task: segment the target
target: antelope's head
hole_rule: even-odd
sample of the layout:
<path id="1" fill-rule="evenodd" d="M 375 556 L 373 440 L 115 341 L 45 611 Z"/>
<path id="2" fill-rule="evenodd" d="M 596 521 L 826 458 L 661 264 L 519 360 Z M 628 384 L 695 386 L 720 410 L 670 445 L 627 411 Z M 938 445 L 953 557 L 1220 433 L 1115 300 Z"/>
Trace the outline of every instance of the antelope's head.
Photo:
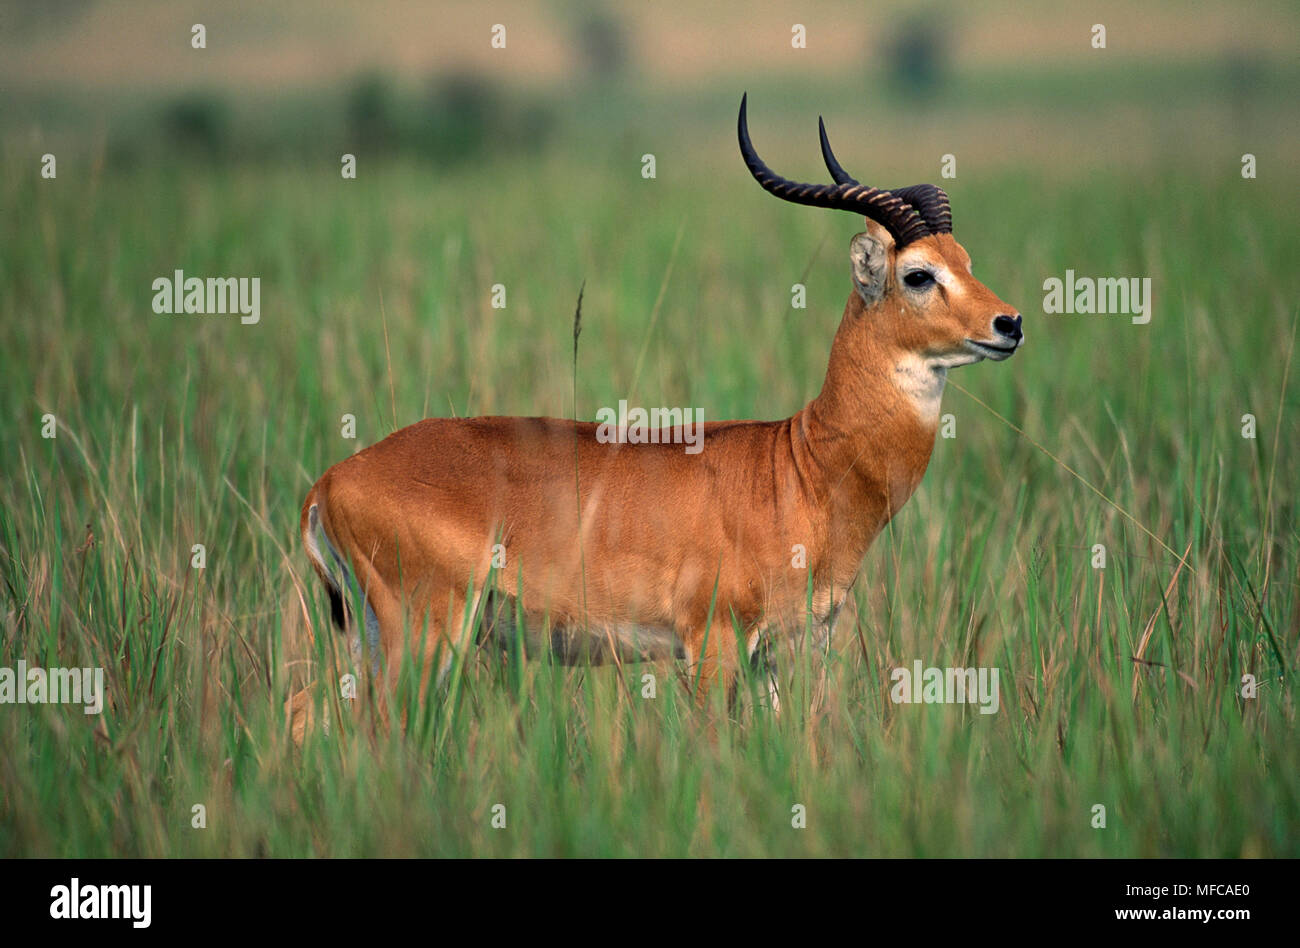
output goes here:
<path id="1" fill-rule="evenodd" d="M 835 185 L 817 185 L 795 182 L 777 175 L 758 157 L 749 138 L 746 115 L 746 98 L 742 98 L 738 123 L 739 148 L 752 175 L 768 192 L 793 203 L 858 212 L 867 217 L 867 230 L 851 239 L 850 254 L 853 283 L 864 304 L 869 333 L 879 342 L 916 356 L 933 369 L 945 369 L 986 359 L 1000 361 L 1010 357 L 1023 343 L 1020 314 L 973 276 L 969 254 L 953 239 L 949 199 L 943 190 L 927 183 L 888 191 L 865 186 L 847 174 L 833 155 L 823 125 L 819 120 L 822 155 Z"/>

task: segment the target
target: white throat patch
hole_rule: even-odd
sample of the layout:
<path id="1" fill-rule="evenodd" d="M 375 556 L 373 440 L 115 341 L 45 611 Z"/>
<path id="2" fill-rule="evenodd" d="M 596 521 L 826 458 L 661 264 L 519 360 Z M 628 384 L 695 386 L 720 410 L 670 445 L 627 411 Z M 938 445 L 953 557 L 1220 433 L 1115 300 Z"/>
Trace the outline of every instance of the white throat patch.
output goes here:
<path id="1" fill-rule="evenodd" d="M 920 420 L 927 424 L 937 424 L 939 419 L 941 398 L 946 382 L 947 366 L 930 362 L 915 354 L 905 354 L 894 366 L 894 384 L 909 398 Z"/>

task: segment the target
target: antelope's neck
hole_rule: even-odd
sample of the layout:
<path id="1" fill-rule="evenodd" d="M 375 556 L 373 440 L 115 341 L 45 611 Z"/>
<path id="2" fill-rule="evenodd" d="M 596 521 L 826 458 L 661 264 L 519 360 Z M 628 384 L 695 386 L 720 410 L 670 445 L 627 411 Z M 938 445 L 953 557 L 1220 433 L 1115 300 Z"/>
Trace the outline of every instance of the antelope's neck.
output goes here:
<path id="1" fill-rule="evenodd" d="M 921 358 L 889 343 L 877 329 L 885 315 L 867 311 L 855 292 L 851 297 L 832 347 L 827 374 L 821 393 L 795 417 L 791 433 L 805 457 L 813 489 L 829 514 L 830 550 L 835 577 L 842 582 L 844 573 L 855 574 L 872 540 L 916 490 L 926 470 L 934 447 L 946 371 L 926 365 Z"/>

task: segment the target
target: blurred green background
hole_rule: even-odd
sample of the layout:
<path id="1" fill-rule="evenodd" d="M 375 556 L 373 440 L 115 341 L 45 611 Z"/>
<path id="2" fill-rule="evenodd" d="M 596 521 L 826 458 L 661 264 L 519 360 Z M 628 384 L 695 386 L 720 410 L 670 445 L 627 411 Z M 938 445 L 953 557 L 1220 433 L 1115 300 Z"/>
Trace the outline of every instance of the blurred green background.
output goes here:
<path id="1" fill-rule="evenodd" d="M 1290 3 L 1094 3 L 1076 14 L 1025 4 L 533 4 L 0 3 L 0 663 L 104 666 L 110 707 L 96 718 L 75 707 L 0 708 L 0 854 L 13 855 L 844 855 L 1297 856 L 1300 784 L 1291 679 L 1300 637 L 1294 342 L 1300 10 Z M 977 276 L 1024 313 L 1027 346 L 1010 362 L 956 372 L 944 400 L 958 437 L 940 440 L 922 488 L 870 552 L 828 661 L 826 700 L 813 707 L 808 655 L 782 668 L 794 697 L 786 714 L 695 715 L 668 668 L 589 669 L 502 668 L 487 655 L 466 655 L 450 687 L 402 732 L 374 734 L 347 715 L 294 750 L 281 709 L 290 691 L 337 675 L 327 610 L 297 545 L 297 510 L 312 481 L 346 454 L 428 414 L 575 415 L 571 319 L 579 285 L 586 284 L 576 390 L 579 418 L 619 401 L 702 407 L 705 418 L 788 416 L 817 393 L 848 289 L 846 247 L 860 220 L 776 202 L 752 183 L 735 149 L 735 109 L 747 89 L 756 148 L 782 174 L 822 181 L 815 122 L 823 114 L 840 160 L 867 184 L 940 183 Z M 934 665 L 995 665 L 1002 670 L 1002 712 L 896 706 L 886 700 L 889 669 L 919 659 Z M 174 272 L 260 277 L 262 321 L 154 315 L 151 282 Z M 1077 275 L 1152 278 L 1154 317 L 1043 315 L 1043 280 Z M 491 830 L 489 807 L 509 806 L 509 830 Z M 658 674 L 658 698 L 640 699 L 644 672 Z M 808 829 L 791 829 L 791 805 L 808 807 Z M 795 282 L 807 283 L 807 310 L 790 308 Z M 190 569 L 192 544 L 207 546 L 207 569 Z M 1107 569 L 1090 568 L 1092 544 L 1108 547 Z M 357 441 L 339 436 L 344 413 L 357 416 Z M 357 156 L 356 180 L 339 175 L 342 154 Z M 1251 700 L 1238 691 L 1248 672 L 1262 683 Z M 207 828 L 191 827 L 193 805 L 208 807 Z M 57 438 L 40 437 L 44 414 L 57 417 Z M 56 155 L 57 178 L 41 178 L 44 154 Z"/>

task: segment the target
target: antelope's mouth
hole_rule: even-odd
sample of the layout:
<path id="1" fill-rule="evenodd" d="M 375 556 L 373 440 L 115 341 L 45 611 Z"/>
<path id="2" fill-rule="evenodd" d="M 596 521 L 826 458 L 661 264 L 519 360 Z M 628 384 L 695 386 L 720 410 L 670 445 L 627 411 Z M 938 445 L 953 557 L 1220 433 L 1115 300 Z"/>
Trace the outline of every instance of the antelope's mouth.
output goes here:
<path id="1" fill-rule="evenodd" d="M 1005 347 L 1001 347 L 966 339 L 965 344 L 968 349 L 982 358 L 986 358 L 996 361 L 1005 360 L 1015 353 L 1019 347 L 1020 343 Z"/>

